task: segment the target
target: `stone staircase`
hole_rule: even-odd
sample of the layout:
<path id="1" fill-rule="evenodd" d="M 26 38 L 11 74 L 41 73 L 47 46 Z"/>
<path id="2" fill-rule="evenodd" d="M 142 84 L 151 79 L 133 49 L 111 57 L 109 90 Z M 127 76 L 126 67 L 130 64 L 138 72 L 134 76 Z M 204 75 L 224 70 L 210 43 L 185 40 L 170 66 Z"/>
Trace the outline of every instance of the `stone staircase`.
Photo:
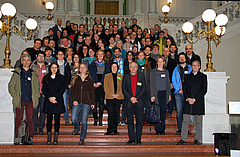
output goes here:
<path id="1" fill-rule="evenodd" d="M 88 121 L 87 139 L 85 141 L 85 145 L 78 145 L 79 139 L 79 135 L 72 135 L 72 131 L 74 130 L 74 126 L 65 126 L 64 118 L 62 114 L 61 118 L 61 122 L 59 140 L 58 138 L 59 144 L 57 145 L 46 145 L 46 126 L 44 129 L 44 135 L 35 135 L 34 140 L 34 145 L 0 145 L 0 153 L 58 153 L 79 153 L 94 154 L 105 153 L 103 154 L 119 153 L 123 154 L 134 153 L 140 154 L 145 153 L 149 154 L 160 153 L 199 153 L 203 155 L 207 154 L 214 155 L 214 149 L 213 145 L 201 145 L 197 146 L 193 145 L 194 135 L 188 135 L 188 145 L 176 145 L 175 143 L 180 140 L 180 135 L 175 134 L 177 130 L 176 112 L 175 110 L 173 114 L 173 118 L 166 118 L 166 135 L 155 135 L 154 126 L 143 126 L 142 145 L 127 145 L 125 144 L 128 140 L 127 126 L 118 126 L 118 130 L 121 135 L 104 135 L 107 129 L 107 113 L 105 110 L 103 121 L 103 126 L 93 126 L 93 118 L 89 118 Z M 189 131 L 193 133 L 194 131 L 194 127 L 190 125 Z"/>

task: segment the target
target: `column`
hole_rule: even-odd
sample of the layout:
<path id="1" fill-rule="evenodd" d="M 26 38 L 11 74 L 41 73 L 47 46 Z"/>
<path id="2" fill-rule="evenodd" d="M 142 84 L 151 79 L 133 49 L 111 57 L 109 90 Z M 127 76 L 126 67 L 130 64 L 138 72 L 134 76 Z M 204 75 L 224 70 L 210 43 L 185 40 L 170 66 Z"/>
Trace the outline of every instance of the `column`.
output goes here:
<path id="1" fill-rule="evenodd" d="M 135 10 L 134 15 L 142 15 L 143 14 L 142 9 L 142 0 L 135 0 Z"/>
<path id="2" fill-rule="evenodd" d="M 0 91 L 0 108 L 1 106 L 0 115 L 0 135 L 1 133 L 0 140 L 0 144 L 13 144 L 14 142 L 14 115 L 13 111 L 12 98 L 8 91 L 8 82 L 9 82 L 12 75 L 12 72 L 10 72 L 14 69 L 0 69 L 0 82 L 1 86 Z"/>
<path id="3" fill-rule="evenodd" d="M 90 15 L 94 15 L 95 9 L 95 0 L 90 0 Z"/>
<path id="4" fill-rule="evenodd" d="M 157 15 L 156 6 L 156 0 L 149 0 L 149 15 Z"/>
<path id="5" fill-rule="evenodd" d="M 226 94 L 226 89 L 227 81 L 229 78 L 229 76 L 226 76 L 226 72 L 204 72 L 207 76 L 208 82 L 208 90 L 206 95 L 205 96 L 205 115 L 203 116 L 202 135 L 202 142 L 206 144 L 213 144 L 214 142 L 214 138 L 213 133 L 230 133 L 231 131 L 229 118 L 229 114 L 227 113 Z"/>
<path id="6" fill-rule="evenodd" d="M 65 4 L 64 6 L 65 2 L 65 0 L 57 0 L 57 10 L 55 11 L 60 12 L 64 12 L 65 9 L 64 8 Z"/>
<path id="7" fill-rule="evenodd" d="M 123 14 L 123 6 L 124 0 L 119 0 L 119 15 L 122 16 Z"/>
<path id="8" fill-rule="evenodd" d="M 72 0 L 72 7 L 70 12 L 73 13 L 79 13 L 80 12 L 79 9 L 79 0 Z"/>

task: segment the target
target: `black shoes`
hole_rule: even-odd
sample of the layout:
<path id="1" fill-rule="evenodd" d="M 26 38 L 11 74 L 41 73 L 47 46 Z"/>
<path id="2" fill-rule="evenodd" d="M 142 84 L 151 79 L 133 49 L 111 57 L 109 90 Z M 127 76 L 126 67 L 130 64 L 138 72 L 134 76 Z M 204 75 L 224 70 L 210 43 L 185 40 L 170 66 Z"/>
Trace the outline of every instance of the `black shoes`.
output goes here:
<path id="1" fill-rule="evenodd" d="M 65 121 L 65 125 L 67 126 L 71 126 L 70 125 L 69 121 Z"/>
<path id="2" fill-rule="evenodd" d="M 47 132 L 47 140 L 46 144 L 49 145 L 51 144 L 51 132 Z"/>
<path id="3" fill-rule="evenodd" d="M 176 145 L 186 145 L 187 143 L 188 142 L 182 140 L 182 139 L 178 142 L 176 142 Z"/>
<path id="4" fill-rule="evenodd" d="M 94 121 L 94 124 L 92 125 L 97 126 L 97 121 Z"/>
<path id="5" fill-rule="evenodd" d="M 141 139 L 138 139 L 137 141 L 137 145 L 141 145 L 142 143 L 141 144 Z"/>
<path id="6" fill-rule="evenodd" d="M 55 132 L 54 134 L 54 138 L 53 145 L 58 145 L 58 136 L 59 132 Z"/>
<path id="7" fill-rule="evenodd" d="M 117 132 L 112 131 L 114 132 L 107 132 L 103 135 L 119 135 L 120 133 L 116 131 Z"/>
<path id="8" fill-rule="evenodd" d="M 163 131 L 157 131 L 155 135 L 165 135 L 165 132 Z"/>
<path id="9" fill-rule="evenodd" d="M 84 139 L 80 139 L 79 145 L 84 145 Z"/>
<path id="10" fill-rule="evenodd" d="M 176 135 L 181 135 L 181 129 L 179 129 L 176 133 Z M 191 135 L 192 133 L 188 131 L 188 135 Z"/>
<path id="11" fill-rule="evenodd" d="M 99 126 L 102 126 L 102 120 L 99 120 Z"/>
<path id="12" fill-rule="evenodd" d="M 135 140 L 128 140 L 130 141 L 126 142 L 126 145 L 130 145 L 135 144 Z"/>
<path id="13" fill-rule="evenodd" d="M 39 135 L 43 135 L 44 134 L 43 129 L 40 129 L 39 127 Z"/>
<path id="14" fill-rule="evenodd" d="M 38 134 L 37 127 L 36 129 L 35 127 L 34 132 L 35 135 Z"/>
<path id="15" fill-rule="evenodd" d="M 176 135 L 181 135 L 181 129 L 179 129 L 176 133 Z"/>
<path id="16" fill-rule="evenodd" d="M 74 130 L 72 133 L 72 135 L 80 135 L 80 130 Z"/>
<path id="17" fill-rule="evenodd" d="M 194 140 L 194 145 L 200 145 L 201 144 L 198 140 Z"/>

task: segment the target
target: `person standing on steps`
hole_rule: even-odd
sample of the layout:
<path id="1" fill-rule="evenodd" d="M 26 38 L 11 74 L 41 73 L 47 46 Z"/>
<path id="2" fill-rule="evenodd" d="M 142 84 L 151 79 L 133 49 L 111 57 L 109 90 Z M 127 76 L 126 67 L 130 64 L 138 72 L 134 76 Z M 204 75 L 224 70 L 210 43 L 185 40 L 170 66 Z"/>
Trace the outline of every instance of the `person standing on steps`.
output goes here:
<path id="1" fill-rule="evenodd" d="M 106 133 L 104 134 L 107 135 L 119 135 L 119 132 L 117 131 L 118 121 L 119 114 L 120 108 L 121 103 L 124 98 L 122 91 L 122 83 L 123 75 L 117 73 L 119 68 L 118 64 L 115 62 L 114 61 L 111 65 L 111 73 L 107 74 L 105 77 L 104 82 L 105 98 L 107 102 L 108 120 L 108 128 Z"/>
<path id="2" fill-rule="evenodd" d="M 182 145 L 187 144 L 188 126 L 189 128 L 190 116 L 192 115 L 194 116 L 196 120 L 196 124 L 195 128 L 196 132 L 194 139 L 194 145 L 200 145 L 200 141 L 202 137 L 202 115 L 205 115 L 205 102 L 204 97 L 207 92 L 207 76 L 199 71 L 201 66 L 200 67 L 200 63 L 198 60 L 194 60 L 193 62 L 192 60 L 192 68 L 193 68 L 192 72 L 188 75 L 186 77 L 184 81 L 183 88 L 185 101 L 183 107 L 183 119 L 181 135 L 181 140 L 175 144 L 180 145 Z"/>
<path id="3" fill-rule="evenodd" d="M 128 129 L 129 141 L 125 143 L 128 145 L 134 144 L 137 142 L 138 145 L 141 145 L 142 125 L 142 121 L 143 117 L 142 113 L 143 107 L 143 97 L 145 93 L 146 86 L 145 79 L 142 75 L 137 73 L 138 71 L 138 64 L 135 62 L 131 62 L 129 66 L 130 72 L 130 74 L 124 75 L 122 86 L 123 94 L 124 94 L 127 116 Z M 135 115 L 136 121 L 136 134 L 135 136 L 134 120 L 134 116 L 132 115 Z"/>
<path id="4" fill-rule="evenodd" d="M 96 58 L 89 66 L 89 72 L 92 78 L 94 87 L 95 87 L 95 95 L 96 105 L 94 109 L 93 108 L 94 122 L 94 126 L 97 126 L 98 117 L 97 114 L 97 101 L 99 104 L 99 126 L 102 126 L 102 121 L 104 106 L 104 93 L 105 95 L 104 88 L 104 78 L 106 74 L 110 73 L 110 64 L 106 62 L 105 55 L 104 51 L 100 50 L 99 49 L 96 53 Z"/>
<path id="5" fill-rule="evenodd" d="M 95 93 L 93 83 L 93 81 L 90 75 L 87 67 L 85 63 L 81 63 L 77 72 L 72 81 L 71 88 L 71 94 L 73 102 L 72 115 L 72 119 L 74 126 L 74 130 L 72 134 L 76 135 L 80 133 L 80 140 L 79 145 L 83 145 L 84 143 L 84 139 L 86 139 L 87 129 L 87 124 L 88 116 L 90 109 L 94 109 L 95 105 Z M 80 120 L 81 118 L 81 134 L 80 131 L 80 127 L 79 123 L 80 123 L 79 119 L 79 115 L 81 115 Z"/>
<path id="6" fill-rule="evenodd" d="M 26 117 L 27 121 L 29 124 L 29 135 L 30 139 L 27 142 L 32 145 L 33 144 L 34 130 L 34 125 L 32 117 L 33 115 L 33 109 L 36 109 L 38 105 L 40 96 L 39 87 L 38 72 L 33 70 L 28 67 L 30 67 L 31 59 L 30 55 L 26 54 L 22 54 L 21 57 L 21 62 L 22 66 L 18 67 L 12 71 L 13 73 L 9 83 L 8 84 L 8 88 L 9 92 L 13 98 L 12 103 L 16 113 L 15 122 L 15 139 L 14 144 L 18 146 L 21 142 L 21 140 L 22 139 L 18 138 L 18 130 L 20 126 L 21 122 L 23 118 L 24 108 L 25 108 Z"/>
<path id="7" fill-rule="evenodd" d="M 165 135 L 165 128 L 166 110 L 167 112 L 166 107 L 167 103 L 171 100 L 171 92 L 170 79 L 168 70 L 164 68 L 165 63 L 166 63 L 165 59 L 161 56 L 157 59 L 157 67 L 151 71 L 150 78 L 150 84 L 151 98 L 151 102 L 154 102 L 159 105 L 160 112 L 160 116 L 161 124 L 160 122 L 155 125 L 156 136 L 157 135 Z"/>
<path id="8" fill-rule="evenodd" d="M 44 105 L 43 108 L 43 112 L 48 114 L 47 115 L 47 145 L 51 145 L 51 135 L 52 125 L 53 115 L 54 117 L 54 122 L 55 120 L 54 127 L 55 131 L 53 144 L 56 145 L 58 144 L 58 139 L 60 124 L 60 114 L 65 112 L 64 100 L 63 99 L 63 94 L 65 91 L 65 78 L 61 73 L 60 75 L 59 65 L 55 62 L 51 64 L 50 68 L 50 72 L 44 76 L 43 81 L 43 85 L 42 90 L 45 97 Z"/>

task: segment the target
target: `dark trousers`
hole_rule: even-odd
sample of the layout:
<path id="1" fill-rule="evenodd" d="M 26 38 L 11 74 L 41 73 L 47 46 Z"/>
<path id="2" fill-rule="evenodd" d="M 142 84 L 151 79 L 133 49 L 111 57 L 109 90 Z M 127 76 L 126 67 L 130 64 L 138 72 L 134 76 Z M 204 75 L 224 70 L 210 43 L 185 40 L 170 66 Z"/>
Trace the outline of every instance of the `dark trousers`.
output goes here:
<path id="1" fill-rule="evenodd" d="M 19 127 L 21 124 L 22 118 L 23 120 L 24 106 L 25 108 L 26 117 L 28 124 L 29 122 L 29 137 L 32 138 L 34 137 L 34 125 L 32 117 L 33 117 L 33 102 L 25 103 L 27 102 L 22 102 L 21 104 L 21 108 L 15 108 L 16 115 L 15 120 L 15 138 L 18 138 L 18 131 Z"/>
<path id="2" fill-rule="evenodd" d="M 161 123 L 159 123 L 155 124 L 155 131 L 161 132 L 162 130 L 164 133 L 165 129 L 165 125 L 166 113 L 166 91 L 158 91 L 157 93 L 159 104 L 160 113 L 160 117 Z"/>
<path id="3" fill-rule="evenodd" d="M 171 115 L 172 115 L 173 107 L 177 106 L 176 105 L 175 98 L 174 90 L 171 90 L 171 101 L 169 101 L 167 108 L 168 106 L 168 112 L 167 113 Z"/>
<path id="4" fill-rule="evenodd" d="M 122 103 L 122 116 L 120 119 L 120 112 L 119 112 L 118 117 L 119 119 L 118 118 L 118 123 L 121 123 L 119 122 L 124 123 L 122 122 L 126 123 L 126 110 L 125 101 L 123 98 Z"/>
<path id="5" fill-rule="evenodd" d="M 53 116 L 54 114 L 54 122 L 55 120 L 54 126 L 55 132 L 59 132 L 60 124 L 60 114 L 56 114 L 48 113 L 47 116 L 47 132 L 51 132 L 52 128 L 52 124 Z"/>
<path id="6" fill-rule="evenodd" d="M 144 96 L 143 97 L 143 112 L 142 110 L 143 117 L 143 121 L 141 122 L 146 122 L 147 118 L 148 109 L 151 103 L 151 97 L 150 92 L 146 92 Z"/>
<path id="7" fill-rule="evenodd" d="M 45 97 L 44 98 L 42 93 L 40 94 L 39 103 L 36 109 L 33 110 L 33 115 L 34 129 L 38 129 L 36 128 L 42 129 L 44 128 L 45 122 L 46 114 L 42 112 L 44 103 Z M 38 118 L 38 113 L 40 113 L 40 115 Z"/>
<path id="8" fill-rule="evenodd" d="M 118 117 L 120 109 L 121 102 L 122 102 L 121 100 L 113 99 L 107 99 L 107 103 L 108 119 L 108 127 L 107 132 L 111 133 L 112 132 L 117 132 L 118 121 Z"/>
<path id="9" fill-rule="evenodd" d="M 128 131 L 129 139 L 132 140 L 136 140 L 141 139 L 142 131 L 142 109 L 143 111 L 142 107 L 139 106 L 138 103 L 134 103 L 136 104 L 131 104 L 131 107 L 127 107 L 127 115 Z M 135 115 L 136 121 L 136 136 L 135 136 L 134 119 L 133 115 Z"/>
<path id="10" fill-rule="evenodd" d="M 99 120 L 102 120 L 104 107 L 104 99 L 102 96 L 101 98 L 96 95 L 97 99 L 96 97 L 96 104 L 93 110 L 94 121 L 97 121 L 98 120 L 97 109 L 97 104 L 99 104 Z"/>

